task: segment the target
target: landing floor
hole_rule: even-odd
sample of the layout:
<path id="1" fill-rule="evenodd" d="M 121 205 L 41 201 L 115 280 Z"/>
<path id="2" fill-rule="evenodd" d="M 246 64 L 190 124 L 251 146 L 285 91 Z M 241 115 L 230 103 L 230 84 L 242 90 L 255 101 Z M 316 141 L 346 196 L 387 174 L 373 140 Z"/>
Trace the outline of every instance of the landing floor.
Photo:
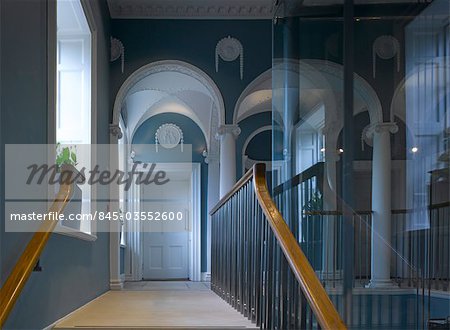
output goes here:
<path id="1" fill-rule="evenodd" d="M 54 329 L 92 328 L 123 329 L 238 329 L 256 328 L 255 326 L 209 289 L 209 284 L 202 282 L 155 282 L 136 282 L 126 283 L 124 290 L 120 291 L 110 291 L 84 306 L 57 324 Z"/>

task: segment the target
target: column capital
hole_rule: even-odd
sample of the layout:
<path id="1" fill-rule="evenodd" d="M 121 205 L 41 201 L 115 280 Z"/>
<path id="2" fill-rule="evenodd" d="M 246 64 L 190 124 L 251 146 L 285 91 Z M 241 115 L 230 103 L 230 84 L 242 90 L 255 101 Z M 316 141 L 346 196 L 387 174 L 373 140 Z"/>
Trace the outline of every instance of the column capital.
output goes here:
<path id="1" fill-rule="evenodd" d="M 231 134 L 235 137 L 233 138 L 237 138 L 241 132 L 241 130 L 237 124 L 227 124 L 219 126 L 216 135 L 216 139 L 218 139 L 222 136 L 227 134 Z"/>
<path id="2" fill-rule="evenodd" d="M 397 133 L 399 129 L 397 124 L 394 122 L 384 122 L 380 123 L 372 124 L 368 126 L 364 129 L 366 137 L 373 137 L 374 134 L 379 133 L 388 132 L 392 134 L 393 134 Z"/>
<path id="3" fill-rule="evenodd" d="M 116 136 L 119 139 L 121 139 L 123 136 L 122 130 L 118 124 L 110 124 L 109 127 L 109 131 L 112 136 Z"/>
<path id="4" fill-rule="evenodd" d="M 373 146 L 373 138 L 375 134 L 383 133 L 385 132 L 393 134 L 397 133 L 399 129 L 397 124 L 394 122 L 383 122 L 381 123 L 371 124 L 367 126 L 363 129 L 361 139 L 362 145 L 363 147 L 365 141 L 369 146 Z"/>

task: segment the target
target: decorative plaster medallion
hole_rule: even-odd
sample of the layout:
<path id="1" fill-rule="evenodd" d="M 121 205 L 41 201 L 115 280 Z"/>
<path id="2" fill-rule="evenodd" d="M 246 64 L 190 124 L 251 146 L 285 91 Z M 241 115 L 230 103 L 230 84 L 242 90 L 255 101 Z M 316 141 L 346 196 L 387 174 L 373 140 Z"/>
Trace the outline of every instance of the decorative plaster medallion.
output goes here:
<path id="1" fill-rule="evenodd" d="M 216 73 L 219 69 L 219 55 L 222 60 L 229 62 L 233 61 L 240 57 L 240 76 L 241 80 L 243 79 L 244 61 L 243 51 L 243 47 L 241 43 L 238 39 L 229 36 L 222 39 L 217 43 L 216 48 L 215 55 Z"/>
<path id="2" fill-rule="evenodd" d="M 384 60 L 390 59 L 396 56 L 397 62 L 397 72 L 401 71 L 400 70 L 400 44 L 396 38 L 388 35 L 384 35 L 379 37 L 374 41 L 373 46 L 373 78 L 377 77 L 376 76 L 376 58 L 377 56 Z"/>
<path id="3" fill-rule="evenodd" d="M 111 37 L 110 39 L 111 45 L 111 56 L 110 61 L 113 62 L 120 58 L 121 58 L 121 71 L 123 74 L 124 70 L 124 48 L 123 44 L 119 39 Z"/>
<path id="4" fill-rule="evenodd" d="M 158 151 L 158 144 L 167 149 L 175 148 L 181 141 L 181 151 L 183 151 L 183 133 L 181 129 L 176 125 L 171 123 L 167 123 L 160 126 L 157 130 L 155 134 L 156 151 Z"/>

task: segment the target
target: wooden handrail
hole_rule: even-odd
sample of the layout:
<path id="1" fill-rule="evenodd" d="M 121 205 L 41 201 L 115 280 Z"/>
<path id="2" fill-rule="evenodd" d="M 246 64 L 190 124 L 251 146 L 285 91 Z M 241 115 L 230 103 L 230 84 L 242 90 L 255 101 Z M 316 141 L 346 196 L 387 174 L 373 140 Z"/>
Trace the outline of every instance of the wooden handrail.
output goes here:
<path id="1" fill-rule="evenodd" d="M 347 329 L 347 328 L 316 275 L 308 260 L 302 251 L 297 241 L 276 206 L 268 190 L 265 174 L 266 172 L 264 164 L 255 164 L 233 187 L 231 191 L 221 199 L 215 207 L 210 212 L 211 216 L 221 207 L 241 188 L 249 181 L 253 178 L 254 187 L 258 202 L 261 207 L 281 249 L 305 296 L 318 322 L 323 329 Z"/>
<path id="2" fill-rule="evenodd" d="M 13 269 L 11 273 L 0 290 L 0 326 L 3 326 L 6 320 L 35 266 L 46 244 L 58 221 L 54 220 L 64 209 L 70 200 L 73 193 L 73 179 L 77 172 L 75 168 L 71 166 L 63 166 L 61 172 L 62 174 L 66 172 L 71 174 L 61 176 L 63 178 L 58 192 L 49 210 L 48 214 L 52 215 L 50 220 L 48 216 L 42 222 L 37 232 L 35 232 Z"/>
<path id="3" fill-rule="evenodd" d="M 313 179 L 311 178 L 316 177 L 318 181 L 317 184 L 318 190 L 321 191 L 323 190 L 323 184 L 324 162 L 318 162 L 285 182 L 275 187 L 273 190 L 274 197 L 282 193 L 282 192 L 293 188 L 308 180 Z"/>
<path id="4" fill-rule="evenodd" d="M 304 211 L 303 214 L 306 215 L 311 216 L 315 215 L 324 216 L 343 216 L 344 214 L 345 213 L 339 210 L 312 210 L 310 211 Z M 374 212 L 373 211 L 367 210 L 363 210 L 359 211 L 353 211 L 352 214 L 356 216 L 365 215 L 370 215 Z"/>
<path id="5" fill-rule="evenodd" d="M 210 215 L 212 215 L 220 208 L 239 190 L 250 180 L 252 179 L 253 175 L 253 169 L 249 169 L 239 180 L 227 194 L 221 198 L 217 204 L 210 211 Z"/>
<path id="6" fill-rule="evenodd" d="M 318 322 L 323 329 L 347 329 L 339 314 L 316 275 L 308 260 L 302 251 L 297 241 L 276 206 L 269 193 L 265 176 L 265 164 L 254 164 L 254 186 L 258 201 L 287 260 L 287 261 L 297 280 Z"/>

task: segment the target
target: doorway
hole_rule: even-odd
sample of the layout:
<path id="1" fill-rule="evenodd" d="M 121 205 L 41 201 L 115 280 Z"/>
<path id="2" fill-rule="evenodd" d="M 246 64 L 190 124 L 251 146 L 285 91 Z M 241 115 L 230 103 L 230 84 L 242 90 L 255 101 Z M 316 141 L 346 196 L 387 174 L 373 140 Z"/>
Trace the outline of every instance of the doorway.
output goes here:
<path id="1" fill-rule="evenodd" d="M 161 218 L 155 221 L 145 222 L 142 235 L 143 245 L 143 280 L 184 280 L 189 278 L 189 240 L 190 216 L 189 207 L 192 202 L 192 197 L 189 178 L 182 177 L 175 180 L 173 179 L 167 184 L 159 187 L 155 190 L 153 186 L 145 185 L 141 185 L 141 212 L 145 212 L 145 214 L 155 214 Z"/>
<path id="2" fill-rule="evenodd" d="M 166 187 L 155 189 L 150 186 L 143 185 L 138 189 L 137 198 L 132 198 L 133 209 L 143 212 L 152 212 L 155 217 L 159 211 L 160 220 L 148 221 L 143 222 L 139 231 L 129 237 L 130 241 L 129 245 L 133 247 L 137 267 L 131 267 L 130 280 L 169 280 L 188 279 L 192 281 L 201 281 L 201 163 L 169 163 L 162 165 L 171 181 Z M 141 163 L 136 171 L 142 171 L 143 167 Z M 163 221 L 163 212 L 166 212 L 165 216 Z"/>

